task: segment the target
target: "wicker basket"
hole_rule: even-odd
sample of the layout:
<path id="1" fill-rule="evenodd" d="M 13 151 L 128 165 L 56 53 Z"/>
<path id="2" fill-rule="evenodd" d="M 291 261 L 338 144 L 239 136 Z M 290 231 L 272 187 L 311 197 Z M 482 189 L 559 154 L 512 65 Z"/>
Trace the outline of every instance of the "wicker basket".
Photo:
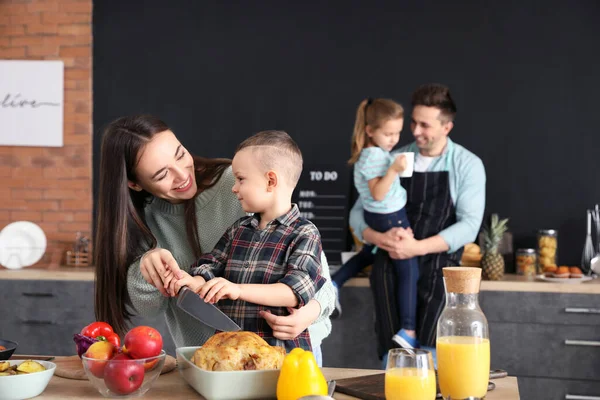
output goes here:
<path id="1" fill-rule="evenodd" d="M 90 258 L 88 253 L 78 252 L 70 251 L 70 250 L 66 252 L 66 265 L 76 267 L 80 267 L 89 266 Z"/>

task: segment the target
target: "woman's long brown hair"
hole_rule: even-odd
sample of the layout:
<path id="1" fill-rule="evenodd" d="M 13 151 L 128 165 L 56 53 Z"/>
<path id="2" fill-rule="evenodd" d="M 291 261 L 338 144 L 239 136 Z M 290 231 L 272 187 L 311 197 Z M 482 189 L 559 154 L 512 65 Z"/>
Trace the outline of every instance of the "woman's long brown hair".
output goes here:
<path id="1" fill-rule="evenodd" d="M 130 265 L 147 251 L 156 247 L 157 243 L 144 218 L 144 208 L 152 199 L 152 195 L 144 190 L 139 192 L 129 189 L 128 181 L 136 182 L 135 167 L 141 150 L 156 134 L 169 130 L 169 126 L 159 119 L 149 115 L 138 115 L 119 118 L 111 123 L 105 130 L 102 141 L 101 151 L 97 225 L 94 249 L 94 262 L 96 274 L 95 297 L 95 320 L 108 322 L 121 336 L 127 331 L 129 319 L 134 315 L 131 309 L 132 304 L 127 289 L 127 272 Z M 231 162 L 227 159 L 212 159 L 194 156 L 198 194 L 214 185 Z M 196 256 L 201 255 L 195 213 L 195 203 L 193 198 L 185 202 L 186 235 Z"/>

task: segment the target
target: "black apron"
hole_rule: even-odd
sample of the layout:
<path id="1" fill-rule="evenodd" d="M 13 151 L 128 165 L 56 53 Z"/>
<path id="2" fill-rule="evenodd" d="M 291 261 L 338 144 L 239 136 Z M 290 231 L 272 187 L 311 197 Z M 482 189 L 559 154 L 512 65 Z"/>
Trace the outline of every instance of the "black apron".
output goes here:
<path id="1" fill-rule="evenodd" d="M 414 172 L 412 178 L 402 178 L 401 182 L 407 193 L 406 210 L 415 238 L 419 240 L 433 236 L 456 222 L 456 212 L 451 196 L 448 171 L 439 172 Z M 459 265 L 462 254 L 462 249 L 452 254 L 444 253 L 429 254 L 418 258 L 420 273 L 417 297 L 417 336 L 421 346 L 435 347 L 437 322 L 445 303 L 445 293 L 442 274 L 442 267 Z M 401 328 L 397 306 L 394 268 L 387 252 L 379 250 L 370 275 L 370 284 L 375 304 L 375 328 L 378 340 L 378 353 L 381 358 L 393 347 L 397 347 L 391 338 Z"/>

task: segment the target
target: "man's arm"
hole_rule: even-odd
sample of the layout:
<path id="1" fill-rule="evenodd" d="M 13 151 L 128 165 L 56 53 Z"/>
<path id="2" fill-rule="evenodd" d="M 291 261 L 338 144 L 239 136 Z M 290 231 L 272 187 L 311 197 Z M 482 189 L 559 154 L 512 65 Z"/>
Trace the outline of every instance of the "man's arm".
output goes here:
<path id="1" fill-rule="evenodd" d="M 480 228 L 485 208 L 485 194 L 486 176 L 484 167 L 482 161 L 475 157 L 458 170 L 460 182 L 456 196 L 456 212 L 457 222 L 443 230 L 439 234 L 447 244 L 449 248 L 449 252 L 455 252 L 466 244 L 475 240 Z"/>
<path id="2" fill-rule="evenodd" d="M 397 259 L 405 259 L 432 253 L 447 252 L 455 252 L 465 244 L 474 240 L 480 227 L 485 205 L 485 172 L 481 160 L 475 157 L 458 170 L 456 178 L 461 180 L 457 189 L 456 210 L 457 222 L 443 230 L 436 235 L 420 240 L 416 240 L 406 231 L 398 230 L 397 235 L 401 240 L 395 243 L 393 238 L 384 238 L 380 247 L 389 252 L 391 257 Z"/>
<path id="3" fill-rule="evenodd" d="M 364 237 L 366 230 L 373 230 L 369 228 L 364 219 L 364 214 L 362 202 L 359 196 L 354 204 L 350 212 L 349 222 L 352 229 L 357 238 L 361 241 L 365 240 L 370 243 L 374 243 Z"/>
<path id="4" fill-rule="evenodd" d="M 350 212 L 349 222 L 355 236 L 361 241 L 375 245 L 385 250 L 388 250 L 389 246 L 393 246 L 397 239 L 385 233 L 381 233 L 374 230 L 367 225 L 364 219 L 362 200 L 358 198 Z"/>

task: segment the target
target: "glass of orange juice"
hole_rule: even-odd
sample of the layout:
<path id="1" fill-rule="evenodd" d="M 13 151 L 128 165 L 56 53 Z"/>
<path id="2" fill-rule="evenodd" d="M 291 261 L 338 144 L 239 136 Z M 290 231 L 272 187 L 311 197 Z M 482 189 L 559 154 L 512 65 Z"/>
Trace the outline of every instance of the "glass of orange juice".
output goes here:
<path id="1" fill-rule="evenodd" d="M 415 349 L 394 348 L 389 350 L 385 376 L 385 396 L 386 400 L 434 400 L 436 397 L 436 380 L 433 360 L 430 352 L 425 350 Z"/>

